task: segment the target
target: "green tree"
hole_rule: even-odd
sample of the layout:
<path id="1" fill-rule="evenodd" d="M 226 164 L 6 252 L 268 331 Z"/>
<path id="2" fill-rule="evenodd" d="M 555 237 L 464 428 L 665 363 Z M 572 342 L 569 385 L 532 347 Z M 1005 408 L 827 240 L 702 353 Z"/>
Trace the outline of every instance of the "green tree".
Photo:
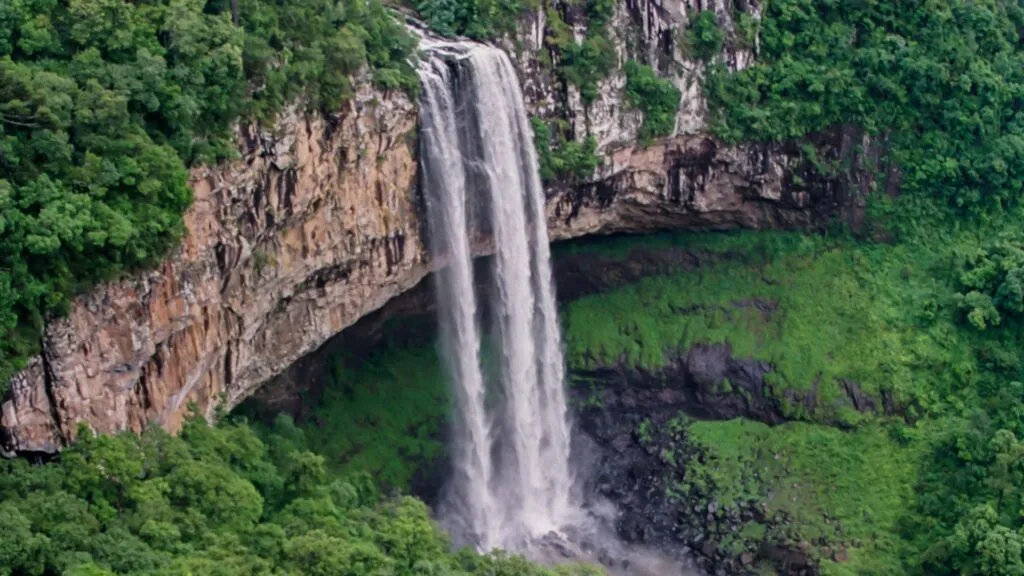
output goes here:
<path id="1" fill-rule="evenodd" d="M 689 24 L 684 34 L 685 44 L 695 55 L 704 60 L 709 60 L 720 52 L 724 44 L 725 35 L 717 24 L 714 10 L 691 11 Z"/>
<path id="2" fill-rule="evenodd" d="M 915 196 L 938 198 L 955 212 L 977 215 L 991 210 L 1000 211 L 1018 204 L 1024 178 L 1024 130 L 1015 105 L 1024 89 L 1024 56 L 1019 41 L 1024 12 L 1019 3 L 1002 0 L 918 0 L 894 3 L 817 0 L 781 0 L 767 4 L 762 15 L 759 62 L 735 73 L 718 64 L 710 68 L 706 86 L 715 131 L 726 140 L 788 140 L 844 126 L 858 126 L 888 144 L 888 159 L 900 168 L 902 192 Z"/>
<path id="3" fill-rule="evenodd" d="M 997 523 L 997 513 L 989 506 L 980 506 L 975 508 L 957 525 L 950 543 L 954 565 L 964 576 L 1010 576 L 1024 573 L 1024 538 L 1019 531 L 1012 530 Z"/>
<path id="4" fill-rule="evenodd" d="M 12 576 L 18 574 L 42 574 L 45 566 L 45 550 L 48 543 L 45 537 L 33 533 L 31 523 L 12 502 L 2 502 L 0 506 L 0 518 L 3 518 L 3 525 L 5 537 L 0 542 L 0 576 Z"/>
<path id="5" fill-rule="evenodd" d="M 628 61 L 625 66 L 626 76 L 626 84 L 625 91 L 627 102 L 643 112 L 643 123 L 639 132 L 640 142 L 649 142 L 656 138 L 670 135 L 673 131 L 681 97 L 681 93 L 670 81 L 658 78 L 651 67 L 639 64 L 634 61 Z"/>

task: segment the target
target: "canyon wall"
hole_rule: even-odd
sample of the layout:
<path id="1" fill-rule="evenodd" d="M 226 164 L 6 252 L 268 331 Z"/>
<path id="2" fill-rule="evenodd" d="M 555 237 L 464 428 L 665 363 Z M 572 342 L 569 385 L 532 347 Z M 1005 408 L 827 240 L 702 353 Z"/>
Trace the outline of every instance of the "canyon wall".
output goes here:
<path id="1" fill-rule="evenodd" d="M 230 410 L 275 375 L 393 297 L 413 287 L 435 267 L 425 249 L 425 211 L 417 184 L 417 107 L 405 94 L 378 91 L 363 77 L 354 99 L 330 117 L 288 111 L 272 129 L 238 127 L 239 160 L 191 172 L 195 201 L 185 216 L 187 231 L 179 247 L 154 270 L 100 286 L 76 299 L 69 316 L 49 321 L 42 338 L 42 353 L 11 381 L 0 412 L 0 452 L 54 452 L 73 439 L 80 422 L 101 433 L 139 430 L 153 422 L 175 431 L 192 404 L 209 416 L 218 406 Z M 604 163 L 585 183 L 553 183 L 548 191 L 548 226 L 553 240 L 596 234 L 681 229 L 812 227 L 851 204 L 849 178 L 827 178 L 808 173 L 796 147 L 772 143 L 727 147 L 706 133 L 705 106 L 699 90 L 703 64 L 690 60 L 666 39 L 685 24 L 689 9 L 714 9 L 727 29 L 734 9 L 756 10 L 756 3 L 689 0 L 624 0 L 617 3 L 612 30 L 620 61 L 633 57 L 656 63 L 683 91 L 675 135 L 645 147 L 636 144 L 641 115 L 623 102 L 624 77 L 617 71 L 601 83 L 598 100 L 585 108 L 572 86 L 558 86 L 538 62 L 543 50 L 544 14 L 531 15 L 524 20 L 516 60 L 530 108 L 537 116 L 566 118 L 580 134 L 595 134 Z M 862 143 L 856 134 L 838 132 L 820 142 L 835 157 L 854 153 Z M 753 54 L 727 45 L 723 57 L 730 67 L 742 67 Z M 487 238 L 476 238 L 474 251 L 487 254 Z"/>

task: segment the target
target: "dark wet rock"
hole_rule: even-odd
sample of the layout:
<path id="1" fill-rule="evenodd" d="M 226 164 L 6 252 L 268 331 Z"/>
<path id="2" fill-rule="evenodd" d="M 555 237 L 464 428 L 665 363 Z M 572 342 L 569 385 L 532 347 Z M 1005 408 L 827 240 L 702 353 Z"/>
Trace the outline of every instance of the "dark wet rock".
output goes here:
<path id="1" fill-rule="evenodd" d="M 705 556 L 710 557 L 714 556 L 717 550 L 717 545 L 714 541 L 706 540 L 702 545 L 700 551 Z"/>
<path id="2" fill-rule="evenodd" d="M 583 477 L 589 478 L 587 492 L 612 500 L 620 512 L 614 528 L 621 540 L 689 556 L 702 574 L 748 575 L 752 566 L 769 562 L 781 576 L 818 576 L 816 560 L 821 547 L 797 544 L 804 538 L 793 531 L 793 518 L 781 510 L 769 510 L 766 502 L 759 499 L 726 503 L 715 497 L 714 486 L 696 489 L 691 485 L 679 492 L 681 486 L 687 486 L 687 463 L 708 463 L 706 450 L 688 442 L 686 427 L 679 429 L 665 425 L 682 411 L 694 418 L 728 419 L 741 416 L 772 424 L 786 421 L 776 394 L 764 378 L 771 370 L 769 363 L 734 357 L 729 344 L 707 344 L 669 355 L 665 366 L 657 370 L 647 370 L 622 364 L 573 371 L 590 383 L 585 394 L 600 393 L 600 405 L 578 403 L 577 421 L 593 455 Z M 746 535 L 743 528 L 754 521 L 763 527 Z M 833 553 L 841 547 L 827 539 L 824 545 Z M 732 389 L 724 392 L 719 385 L 726 378 Z M 849 403 L 871 408 L 860 398 Z M 642 433 L 640 423 L 649 422 Z"/>
<path id="3" fill-rule="evenodd" d="M 695 344 L 686 351 L 667 350 L 665 364 L 654 370 L 621 362 L 572 369 L 574 375 L 589 382 L 599 390 L 601 408 L 583 410 L 582 417 L 588 422 L 587 431 L 599 441 L 615 438 L 614 449 L 624 452 L 636 428 L 629 429 L 626 433 L 612 421 L 651 411 L 662 413 L 683 411 L 696 418 L 717 420 L 743 417 L 774 425 L 787 422 L 787 406 L 801 405 L 820 422 L 840 426 L 845 425 L 838 417 L 837 407 L 847 406 L 863 412 L 877 412 L 880 405 L 851 381 L 843 380 L 844 396 L 833 406 L 821 406 L 814 390 L 800 392 L 790 389 L 775 389 L 767 377 L 774 369 L 768 361 L 736 357 L 729 343 Z"/>
<path id="4" fill-rule="evenodd" d="M 539 545 L 565 559 L 572 559 L 577 557 L 577 553 L 571 548 L 563 538 L 556 533 L 552 531 L 540 538 Z"/>

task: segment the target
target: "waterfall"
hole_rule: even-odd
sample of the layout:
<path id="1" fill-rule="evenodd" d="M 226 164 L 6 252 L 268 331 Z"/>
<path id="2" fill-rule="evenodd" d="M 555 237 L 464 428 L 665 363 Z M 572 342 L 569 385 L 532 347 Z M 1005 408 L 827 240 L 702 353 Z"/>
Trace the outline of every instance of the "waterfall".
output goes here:
<path id="1" fill-rule="evenodd" d="M 496 544 L 491 539 L 498 531 L 499 511 L 491 490 L 491 424 L 484 409 L 485 389 L 479 362 L 480 339 L 476 321 L 476 310 L 466 212 L 467 189 L 458 142 L 455 102 L 451 88 L 453 78 L 447 64 L 429 59 L 420 71 L 424 94 L 421 113 L 423 146 L 422 179 L 427 196 L 430 249 L 433 255 L 448 263 L 435 276 L 443 354 L 455 386 L 459 411 L 458 432 L 454 449 L 455 473 L 452 490 L 460 495 L 457 513 L 480 541 L 481 547 L 490 548 Z"/>
<path id="2" fill-rule="evenodd" d="M 445 519 L 452 526 L 457 526 L 480 548 L 521 548 L 532 539 L 562 527 L 572 510 L 569 458 L 570 435 L 564 389 L 564 365 L 551 272 L 544 199 L 532 135 L 515 72 L 504 51 L 470 42 L 423 42 L 427 55 L 419 69 L 423 87 L 421 119 L 421 165 L 429 218 L 430 250 L 445 265 L 437 275 L 436 287 L 444 357 L 456 391 L 457 417 L 453 458 L 455 470 L 447 491 Z M 490 233 L 494 240 L 493 287 L 490 303 L 500 355 L 500 384 L 490 403 L 480 364 L 481 348 L 470 245 L 473 232 Z"/>

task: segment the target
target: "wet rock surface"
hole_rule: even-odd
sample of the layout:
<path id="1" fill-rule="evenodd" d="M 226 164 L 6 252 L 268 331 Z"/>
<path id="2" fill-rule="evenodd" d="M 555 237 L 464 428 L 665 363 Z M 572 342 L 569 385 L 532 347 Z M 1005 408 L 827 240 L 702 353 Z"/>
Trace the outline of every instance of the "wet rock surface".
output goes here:
<path id="1" fill-rule="evenodd" d="M 611 522 L 596 515 L 588 515 L 581 519 L 580 525 L 566 527 L 562 533 L 550 532 L 529 544 L 527 555 L 536 561 L 548 565 L 579 563 L 599 567 L 610 576 L 698 576 L 702 574 L 691 556 L 675 551 L 661 550 L 636 543 L 624 543 L 610 528 Z"/>
<path id="2" fill-rule="evenodd" d="M 848 543 L 839 538 L 811 543 L 803 541 L 791 516 L 784 511 L 770 510 L 764 498 L 723 504 L 716 499 L 716 485 L 694 488 L 686 463 L 705 462 L 708 456 L 701 447 L 690 442 L 685 425 L 677 424 L 680 413 L 696 419 L 727 419 L 742 417 L 776 425 L 787 421 L 764 378 L 772 368 L 767 362 L 733 357 L 728 345 L 698 345 L 670 356 L 665 368 L 655 371 L 621 365 L 587 370 L 573 370 L 573 378 L 588 384 L 573 387 L 580 449 L 591 454 L 586 465 L 586 493 L 612 502 L 620 512 L 613 526 L 622 541 L 652 547 L 665 553 L 692 558 L 697 567 L 706 574 L 727 575 L 754 574 L 755 566 L 769 564 L 781 575 L 814 576 L 820 573 L 815 555 L 823 553 L 829 558 L 845 558 Z M 723 393 L 716 385 L 727 378 L 733 389 Z M 678 493 L 679 486 L 689 486 L 689 493 Z M 759 526 L 756 532 L 744 531 L 751 524 Z M 836 534 L 841 536 L 841 528 L 836 524 Z"/>

